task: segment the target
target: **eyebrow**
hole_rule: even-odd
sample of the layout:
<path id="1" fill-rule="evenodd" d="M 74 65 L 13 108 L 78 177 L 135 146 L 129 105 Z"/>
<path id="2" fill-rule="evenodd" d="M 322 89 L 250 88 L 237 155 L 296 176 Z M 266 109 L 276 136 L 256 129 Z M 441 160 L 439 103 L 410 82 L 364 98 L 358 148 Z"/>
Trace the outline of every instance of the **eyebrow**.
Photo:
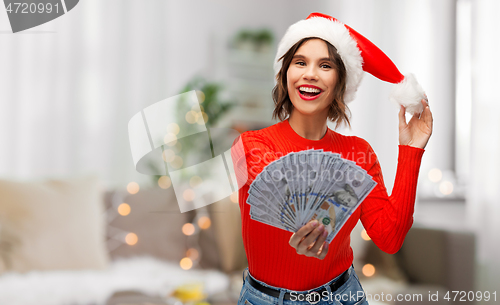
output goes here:
<path id="1" fill-rule="evenodd" d="M 293 59 L 297 58 L 306 59 L 306 57 L 302 55 L 298 54 L 295 55 L 291 58 Z M 319 61 L 328 61 L 332 62 L 333 61 L 329 58 L 327 57 L 325 58 L 320 58 Z"/>

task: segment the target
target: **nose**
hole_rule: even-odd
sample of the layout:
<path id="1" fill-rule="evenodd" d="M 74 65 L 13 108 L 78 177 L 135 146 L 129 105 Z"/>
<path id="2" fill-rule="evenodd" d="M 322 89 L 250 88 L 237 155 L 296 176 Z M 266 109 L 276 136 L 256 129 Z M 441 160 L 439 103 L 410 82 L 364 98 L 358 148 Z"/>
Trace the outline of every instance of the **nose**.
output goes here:
<path id="1" fill-rule="evenodd" d="M 303 74 L 303 78 L 307 80 L 318 80 L 318 72 L 315 66 L 313 65 L 308 65 L 305 70 Z"/>

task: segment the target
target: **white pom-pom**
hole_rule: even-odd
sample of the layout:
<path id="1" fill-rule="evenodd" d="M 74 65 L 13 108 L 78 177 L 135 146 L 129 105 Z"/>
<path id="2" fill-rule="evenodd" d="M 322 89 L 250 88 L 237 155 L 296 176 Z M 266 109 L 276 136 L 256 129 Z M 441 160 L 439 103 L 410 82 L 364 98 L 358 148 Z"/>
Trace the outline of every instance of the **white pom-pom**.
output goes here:
<path id="1" fill-rule="evenodd" d="M 407 112 L 413 115 L 415 113 L 419 113 L 423 110 L 423 106 L 421 102 L 422 99 L 427 99 L 424 91 L 418 82 L 413 74 L 407 74 L 402 82 L 395 85 L 392 90 L 390 96 L 390 100 L 398 105 L 403 105 L 406 109 Z"/>

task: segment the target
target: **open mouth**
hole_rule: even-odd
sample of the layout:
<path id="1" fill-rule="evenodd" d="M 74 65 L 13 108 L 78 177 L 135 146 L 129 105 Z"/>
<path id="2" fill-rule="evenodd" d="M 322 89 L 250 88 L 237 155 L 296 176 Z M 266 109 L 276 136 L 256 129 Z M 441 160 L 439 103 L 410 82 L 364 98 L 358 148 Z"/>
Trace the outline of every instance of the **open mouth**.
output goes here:
<path id="1" fill-rule="evenodd" d="M 303 91 L 299 89 L 300 93 L 305 96 L 310 97 L 318 95 L 321 92 L 311 92 Z"/>
<path id="2" fill-rule="evenodd" d="M 308 100 L 317 98 L 320 95 L 322 91 L 321 90 L 317 88 L 307 87 L 299 87 L 298 90 L 299 93 L 302 98 Z"/>

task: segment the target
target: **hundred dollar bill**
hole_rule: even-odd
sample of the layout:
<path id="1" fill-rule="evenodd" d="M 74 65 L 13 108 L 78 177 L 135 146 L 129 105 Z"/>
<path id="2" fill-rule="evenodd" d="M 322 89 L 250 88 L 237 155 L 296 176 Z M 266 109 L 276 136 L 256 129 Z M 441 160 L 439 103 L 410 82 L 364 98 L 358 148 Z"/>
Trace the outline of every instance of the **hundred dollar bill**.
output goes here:
<path id="1" fill-rule="evenodd" d="M 295 205 L 289 201 L 290 193 L 289 189 L 288 184 L 281 171 L 279 168 L 279 162 L 275 162 L 270 164 L 267 171 L 262 173 L 263 177 L 262 179 L 265 181 L 265 186 L 272 194 L 277 201 L 281 208 L 287 211 L 291 219 L 296 223 L 296 214 Z"/>
<path id="2" fill-rule="evenodd" d="M 248 194 L 247 203 L 260 209 L 271 215 L 281 222 L 286 223 L 295 227 L 295 223 L 289 220 L 285 212 L 281 209 L 275 204 L 274 204 L 256 188 L 254 187 L 252 192 Z"/>
<path id="3" fill-rule="evenodd" d="M 368 173 L 354 162 L 343 158 L 337 153 L 327 152 L 317 149 L 310 149 L 302 151 L 290 153 L 268 164 L 250 185 L 247 203 L 251 206 L 250 211 L 251 219 L 286 230 L 295 232 L 312 219 L 317 219 L 324 225 L 328 232 L 327 242 L 331 242 L 349 218 L 377 184 Z"/>

